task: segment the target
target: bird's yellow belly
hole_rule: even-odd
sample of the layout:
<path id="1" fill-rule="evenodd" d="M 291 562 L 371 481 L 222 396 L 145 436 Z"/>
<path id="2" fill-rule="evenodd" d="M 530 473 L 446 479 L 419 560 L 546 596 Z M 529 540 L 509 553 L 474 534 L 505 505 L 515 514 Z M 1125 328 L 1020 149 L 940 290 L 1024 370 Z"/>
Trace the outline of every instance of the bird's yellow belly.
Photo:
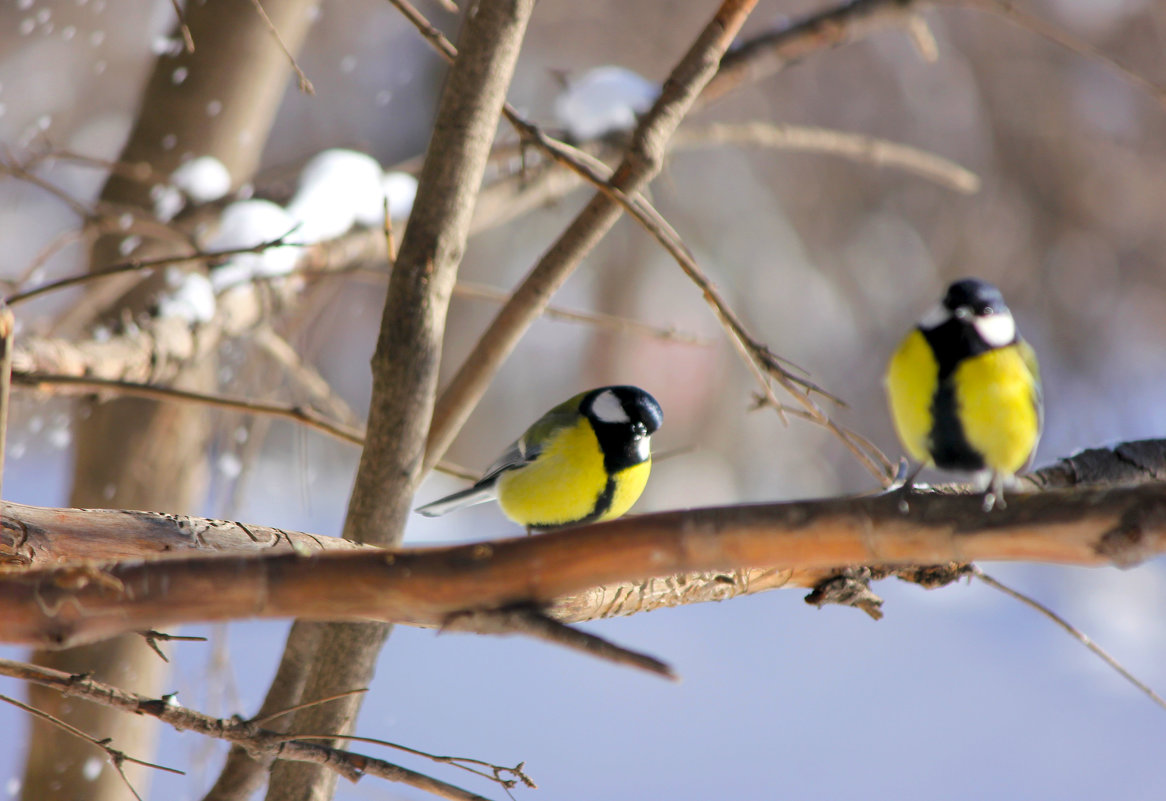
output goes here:
<path id="1" fill-rule="evenodd" d="M 1034 394 L 1034 379 L 1016 347 L 1007 347 L 974 356 L 962 362 L 953 374 L 956 401 L 965 438 L 972 449 L 981 454 L 986 467 L 997 472 L 1013 474 L 1022 469 L 1034 450 L 1039 436 L 1040 420 Z"/>
<path id="2" fill-rule="evenodd" d="M 651 465 L 651 459 L 644 462 L 625 469 L 615 474 L 613 480 L 615 485 L 610 506 L 598 519 L 605 520 L 616 518 L 626 513 L 642 494 L 649 477 Z"/>
<path id="3" fill-rule="evenodd" d="M 932 399 L 938 387 L 938 364 L 923 334 L 916 329 L 910 332 L 893 355 L 887 369 L 886 387 L 893 424 L 906 451 L 916 462 L 927 463 L 932 462 L 928 447 L 928 438 L 933 425 L 931 409 Z"/>
<path id="4" fill-rule="evenodd" d="M 612 476 L 612 488 L 608 494 L 608 476 L 604 466 L 604 457 L 590 426 L 577 426 L 561 432 L 545 445 L 539 457 L 529 465 L 500 474 L 497 482 L 498 502 L 504 513 L 520 525 L 533 528 L 560 526 L 588 520 L 609 519 L 621 515 L 633 505 L 644 489 L 650 469 L 650 461 L 624 470 Z"/>

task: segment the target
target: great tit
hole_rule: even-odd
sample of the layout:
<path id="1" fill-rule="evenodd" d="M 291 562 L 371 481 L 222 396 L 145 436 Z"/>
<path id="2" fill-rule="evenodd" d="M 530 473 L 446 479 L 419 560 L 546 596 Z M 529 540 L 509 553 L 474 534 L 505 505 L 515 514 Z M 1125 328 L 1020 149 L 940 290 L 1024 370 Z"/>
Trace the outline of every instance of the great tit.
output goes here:
<path id="1" fill-rule="evenodd" d="M 642 494 L 651 468 L 650 437 L 659 427 L 663 418 L 660 406 L 650 394 L 634 386 L 605 386 L 581 393 L 551 409 L 527 429 L 472 487 L 417 508 L 418 513 L 432 517 L 496 498 L 504 514 L 530 531 L 543 531 L 559 527 L 615 518 L 625 513 Z"/>
<path id="2" fill-rule="evenodd" d="M 962 279 L 951 284 L 941 302 L 926 313 L 898 347 L 888 365 L 885 383 L 894 426 L 907 453 L 922 465 L 972 474 L 985 491 L 984 509 L 1004 505 L 1003 488 L 1029 460 L 1037 446 L 1042 424 L 1042 401 L 1037 360 L 1031 347 L 1018 336 L 1014 320 L 998 288 L 979 279 Z"/>

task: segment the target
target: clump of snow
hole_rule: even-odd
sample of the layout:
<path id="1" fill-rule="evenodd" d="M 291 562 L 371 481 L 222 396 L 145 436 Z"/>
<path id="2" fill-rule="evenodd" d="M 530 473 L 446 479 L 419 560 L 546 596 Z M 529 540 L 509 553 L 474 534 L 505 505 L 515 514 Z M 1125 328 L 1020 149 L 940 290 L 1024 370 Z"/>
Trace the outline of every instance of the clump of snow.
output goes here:
<path id="1" fill-rule="evenodd" d="M 391 219 L 396 220 L 404 220 L 409 216 L 416 196 L 418 181 L 413 175 L 397 171 L 391 171 L 384 175 L 382 183 L 382 193 L 388 203 Z M 383 208 L 378 221 L 383 221 Z"/>
<path id="2" fill-rule="evenodd" d="M 211 156 L 202 156 L 188 160 L 177 168 L 171 176 L 171 184 L 183 191 L 194 203 L 206 203 L 215 201 L 227 194 L 231 186 L 231 177 L 226 167 L 217 159 Z"/>
<path id="3" fill-rule="evenodd" d="M 216 308 L 214 289 L 210 280 L 200 273 L 184 271 L 173 266 L 166 271 L 166 281 L 170 289 L 159 301 L 159 317 L 176 317 L 191 323 L 205 323 L 213 319 Z"/>
<path id="4" fill-rule="evenodd" d="M 183 52 L 185 48 L 183 40 L 179 38 L 160 35 L 154 38 L 151 43 L 151 52 L 157 56 L 169 56 L 174 57 L 179 55 Z"/>
<path id="5" fill-rule="evenodd" d="M 103 770 L 105 761 L 95 756 L 90 756 L 82 766 L 82 776 L 88 781 L 94 781 L 99 777 Z"/>
<path id="6" fill-rule="evenodd" d="M 266 200 L 253 199 L 233 202 L 224 209 L 218 231 L 207 243 L 207 250 L 218 251 L 251 247 L 286 236 L 296 224 L 290 214 L 278 205 Z M 216 294 L 231 286 L 250 281 L 258 277 L 273 277 L 291 272 L 299 257 L 298 247 L 275 246 L 258 253 L 237 254 L 211 272 L 210 280 Z"/>
<path id="7" fill-rule="evenodd" d="M 150 197 L 153 203 L 155 217 L 161 222 L 169 222 L 180 212 L 185 205 L 186 201 L 181 191 L 173 185 L 167 184 L 154 184 L 150 190 Z"/>
<path id="8" fill-rule="evenodd" d="M 118 245 L 118 250 L 120 255 L 128 257 L 141 245 L 142 240 L 140 236 L 136 235 L 131 235 L 123 238 Z"/>
<path id="9" fill-rule="evenodd" d="M 216 466 L 220 474 L 228 479 L 236 479 L 242 473 L 243 465 L 242 461 L 239 456 L 231 452 L 225 452 L 219 455 Z"/>
<path id="10" fill-rule="evenodd" d="M 288 213 L 300 226 L 290 241 L 307 244 L 337 237 L 345 233 L 357 222 L 367 226 L 377 224 L 383 217 L 382 168 L 376 160 L 366 154 L 344 149 L 331 149 L 319 153 L 306 164 L 301 174 L 298 190 L 288 205 Z"/>
<path id="11" fill-rule="evenodd" d="M 660 93 L 660 86 L 627 69 L 611 65 L 594 68 L 570 83 L 569 87 L 556 98 L 554 108 L 556 118 L 572 137 L 578 140 L 592 139 L 613 132 L 633 129 L 637 122 L 637 116 L 647 111 Z"/>

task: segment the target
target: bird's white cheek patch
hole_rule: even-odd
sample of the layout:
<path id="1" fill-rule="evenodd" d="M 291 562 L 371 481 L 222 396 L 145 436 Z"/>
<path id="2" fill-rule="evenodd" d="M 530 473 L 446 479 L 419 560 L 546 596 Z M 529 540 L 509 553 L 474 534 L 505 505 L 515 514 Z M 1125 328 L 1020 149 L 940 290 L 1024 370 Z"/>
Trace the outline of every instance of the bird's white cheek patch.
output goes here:
<path id="1" fill-rule="evenodd" d="M 1002 347 L 1012 343 L 1016 336 L 1015 323 L 1010 313 L 998 313 L 974 319 L 973 325 L 980 337 L 991 347 Z"/>
<path id="2" fill-rule="evenodd" d="M 631 421 L 619 398 L 612 391 L 604 391 L 597 396 L 592 404 L 592 413 L 597 420 L 606 423 L 630 423 Z"/>
<path id="3" fill-rule="evenodd" d="M 650 456 L 650 438 L 646 436 L 639 438 L 636 443 L 636 450 L 638 458 L 642 461 L 646 461 Z"/>
<path id="4" fill-rule="evenodd" d="M 951 312 L 941 303 L 936 303 L 919 320 L 919 327 L 925 330 L 936 328 L 945 323 L 952 317 Z"/>

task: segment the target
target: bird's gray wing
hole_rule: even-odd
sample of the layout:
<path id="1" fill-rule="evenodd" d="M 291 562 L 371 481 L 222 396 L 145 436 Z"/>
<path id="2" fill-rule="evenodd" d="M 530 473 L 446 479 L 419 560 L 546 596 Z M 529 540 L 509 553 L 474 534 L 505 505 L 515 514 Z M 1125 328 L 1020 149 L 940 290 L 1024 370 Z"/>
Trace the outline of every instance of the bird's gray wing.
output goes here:
<path id="1" fill-rule="evenodd" d="M 535 460 L 542 451 L 546 443 L 561 429 L 575 424 L 579 419 L 578 406 L 580 396 L 576 396 L 550 410 L 529 427 L 487 470 L 479 483 L 494 478 L 503 471 L 520 467 Z"/>
<path id="2" fill-rule="evenodd" d="M 420 507 L 416 511 L 427 516 L 437 516 L 459 509 L 494 499 L 496 495 L 495 484 L 498 476 L 506 470 L 518 468 L 536 459 L 541 452 L 546 441 L 560 428 L 574 424 L 577 420 L 577 397 L 556 407 L 537 421 L 494 462 L 473 486 Z"/>

